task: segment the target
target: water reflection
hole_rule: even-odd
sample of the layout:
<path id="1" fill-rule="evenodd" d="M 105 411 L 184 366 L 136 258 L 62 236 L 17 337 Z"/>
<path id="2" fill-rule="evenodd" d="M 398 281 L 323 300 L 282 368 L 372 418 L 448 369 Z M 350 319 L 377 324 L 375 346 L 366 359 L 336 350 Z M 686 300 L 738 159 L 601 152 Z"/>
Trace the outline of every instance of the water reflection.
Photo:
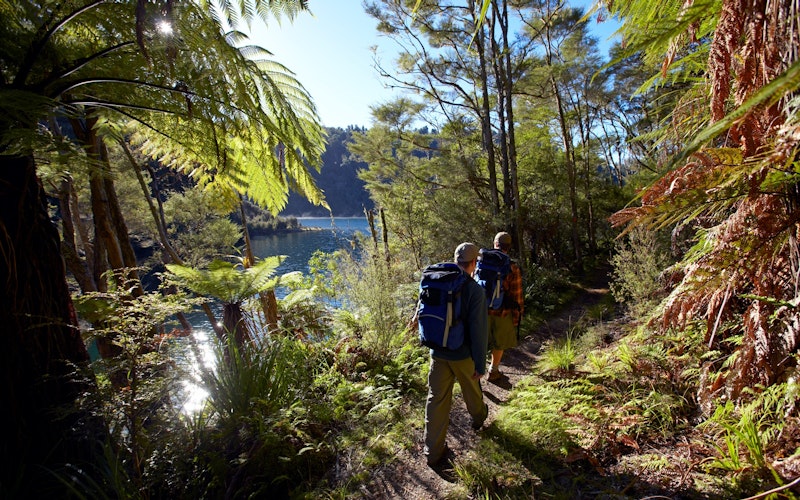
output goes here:
<path id="1" fill-rule="evenodd" d="M 202 410 L 209 395 L 203 384 L 202 377 L 202 371 L 213 371 L 216 366 L 216 356 L 215 351 L 216 335 L 212 330 L 203 328 L 194 328 L 190 336 L 182 338 L 180 347 L 185 363 L 186 378 L 182 382 L 182 390 L 179 397 L 182 401 L 180 405 L 180 412 L 187 415 L 196 413 Z"/>

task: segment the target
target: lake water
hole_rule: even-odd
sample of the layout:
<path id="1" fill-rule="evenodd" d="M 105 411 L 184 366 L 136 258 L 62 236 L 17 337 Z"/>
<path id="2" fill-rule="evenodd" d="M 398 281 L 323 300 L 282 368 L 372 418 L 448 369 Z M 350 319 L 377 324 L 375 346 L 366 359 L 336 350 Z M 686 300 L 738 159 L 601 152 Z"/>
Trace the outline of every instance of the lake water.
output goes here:
<path id="1" fill-rule="evenodd" d="M 369 225 L 366 218 L 350 218 L 298 217 L 301 226 L 312 230 L 301 231 L 265 236 L 252 237 L 251 242 L 255 258 L 262 258 L 281 255 L 286 256 L 276 270 L 276 275 L 297 271 L 308 274 L 308 262 L 317 250 L 330 253 L 340 249 L 354 249 L 355 233 L 359 232 L 365 235 L 369 235 Z M 204 313 L 196 312 L 188 316 L 190 321 L 196 329 L 212 329 Z M 276 295 L 279 299 L 286 296 L 288 290 L 277 288 Z"/>
<path id="2" fill-rule="evenodd" d="M 257 258 L 280 255 L 287 256 L 276 271 L 278 275 L 296 271 L 308 274 L 308 261 L 317 250 L 329 253 L 341 249 L 352 249 L 355 233 L 369 234 L 369 225 L 366 218 L 335 218 L 299 217 L 298 220 L 302 226 L 311 230 L 251 238 L 254 253 Z M 201 359 L 196 359 L 192 352 L 185 352 L 186 361 L 191 367 L 192 376 L 183 382 L 183 394 L 178 396 L 182 401 L 182 412 L 189 414 L 200 410 L 208 394 L 201 385 L 197 363 L 213 370 L 215 360 L 213 342 L 216 337 L 205 314 L 198 311 L 187 316 L 194 329 L 192 334 L 198 345 Z M 276 296 L 281 299 L 287 294 L 286 290 L 276 289 Z M 212 307 L 217 317 L 221 317 L 220 309 Z"/>
<path id="3" fill-rule="evenodd" d="M 344 248 L 352 249 L 355 232 L 369 235 L 369 225 L 366 218 L 333 218 L 301 217 L 297 219 L 303 227 L 316 229 L 312 231 L 303 231 L 252 238 L 253 253 L 259 258 L 284 254 L 286 258 L 277 269 L 278 275 L 293 271 L 307 272 L 309 260 L 315 251 L 319 250 L 328 253 Z"/>

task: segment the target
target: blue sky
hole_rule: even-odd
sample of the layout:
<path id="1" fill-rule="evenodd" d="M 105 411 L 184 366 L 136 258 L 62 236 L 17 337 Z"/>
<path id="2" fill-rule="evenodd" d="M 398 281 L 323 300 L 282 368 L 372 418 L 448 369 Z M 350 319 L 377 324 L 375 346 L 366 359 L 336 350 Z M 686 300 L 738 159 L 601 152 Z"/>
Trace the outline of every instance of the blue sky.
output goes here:
<path id="1" fill-rule="evenodd" d="M 314 99 L 320 118 L 325 126 L 345 128 L 349 125 L 371 126 L 370 107 L 391 100 L 398 92 L 386 89 L 374 69 L 372 46 L 378 46 L 377 56 L 390 68 L 393 57 L 392 42 L 377 34 L 375 21 L 365 13 L 360 0 L 309 0 L 310 13 L 303 13 L 292 22 L 284 20 L 280 23 L 273 21 L 266 27 L 254 27 L 250 37 L 252 41 L 273 53 L 274 59 L 291 69 Z M 610 22 L 598 24 L 593 19 L 590 26 L 606 51 L 609 43 L 604 43 L 617 27 Z M 576 3 L 588 8 L 590 0 L 577 0 Z"/>

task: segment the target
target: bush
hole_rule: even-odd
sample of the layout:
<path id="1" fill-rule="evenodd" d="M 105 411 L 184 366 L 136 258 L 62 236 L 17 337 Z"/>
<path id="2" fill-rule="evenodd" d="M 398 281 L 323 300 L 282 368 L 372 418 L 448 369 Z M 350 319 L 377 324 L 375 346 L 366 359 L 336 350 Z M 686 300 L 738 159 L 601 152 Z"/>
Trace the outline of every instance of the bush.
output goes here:
<path id="1" fill-rule="evenodd" d="M 562 269 L 550 269 L 540 266 L 532 266 L 523 277 L 526 310 L 525 317 L 545 316 L 557 310 L 569 300 L 574 292 L 574 288 L 568 278 L 569 272 Z"/>
<path id="2" fill-rule="evenodd" d="M 613 267 L 613 278 L 610 288 L 615 299 L 621 303 L 627 303 L 631 312 L 635 315 L 639 315 L 649 309 L 658 298 L 661 287 L 659 283 L 659 277 L 669 262 L 668 254 L 664 249 L 664 244 L 659 241 L 656 233 L 637 227 L 632 230 L 626 239 L 618 241 L 615 247 L 615 253 L 610 260 Z"/>
<path id="3" fill-rule="evenodd" d="M 360 258 L 349 255 L 343 255 L 338 267 L 341 274 L 343 288 L 340 295 L 344 306 L 339 315 L 339 324 L 358 338 L 360 348 L 366 351 L 369 357 L 379 364 L 393 357 L 395 352 L 407 342 L 406 325 L 413 312 L 417 283 L 404 283 L 402 270 L 365 252 Z"/>

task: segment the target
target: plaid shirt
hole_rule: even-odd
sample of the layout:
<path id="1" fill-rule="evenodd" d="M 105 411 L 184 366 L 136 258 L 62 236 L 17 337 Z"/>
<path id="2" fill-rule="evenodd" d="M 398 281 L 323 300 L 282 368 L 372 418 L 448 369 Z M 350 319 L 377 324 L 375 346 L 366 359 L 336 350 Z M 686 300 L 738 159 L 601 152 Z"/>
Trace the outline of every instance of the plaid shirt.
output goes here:
<path id="1" fill-rule="evenodd" d="M 512 262 L 511 267 L 511 272 L 503 281 L 503 288 L 505 297 L 505 301 L 511 301 L 515 302 L 520 306 L 516 308 L 489 309 L 488 314 L 494 316 L 505 316 L 512 314 L 514 325 L 518 327 L 521 316 L 524 310 L 524 296 L 523 292 L 521 271 L 519 267 L 516 263 Z"/>

